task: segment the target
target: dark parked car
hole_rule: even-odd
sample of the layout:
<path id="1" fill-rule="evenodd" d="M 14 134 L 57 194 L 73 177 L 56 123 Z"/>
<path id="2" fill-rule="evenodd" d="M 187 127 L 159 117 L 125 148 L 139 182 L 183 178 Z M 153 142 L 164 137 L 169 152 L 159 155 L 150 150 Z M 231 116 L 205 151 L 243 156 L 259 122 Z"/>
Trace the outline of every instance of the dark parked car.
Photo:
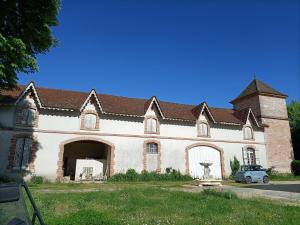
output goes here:
<path id="1" fill-rule="evenodd" d="M 242 165 L 236 174 L 235 179 L 236 182 L 247 182 L 245 183 L 259 182 L 268 183 L 269 181 L 269 177 L 267 173 L 266 174 L 266 169 L 259 165 L 244 165 L 243 167 Z"/>

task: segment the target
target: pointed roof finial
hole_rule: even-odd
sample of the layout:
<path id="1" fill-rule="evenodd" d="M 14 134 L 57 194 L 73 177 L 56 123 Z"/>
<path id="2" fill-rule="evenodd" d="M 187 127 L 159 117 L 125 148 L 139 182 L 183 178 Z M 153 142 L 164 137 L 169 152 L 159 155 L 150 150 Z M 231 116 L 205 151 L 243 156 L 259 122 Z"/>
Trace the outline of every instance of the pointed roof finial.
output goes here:
<path id="1" fill-rule="evenodd" d="M 255 71 L 253 75 L 254 79 L 255 81 L 256 79 L 256 73 Z"/>

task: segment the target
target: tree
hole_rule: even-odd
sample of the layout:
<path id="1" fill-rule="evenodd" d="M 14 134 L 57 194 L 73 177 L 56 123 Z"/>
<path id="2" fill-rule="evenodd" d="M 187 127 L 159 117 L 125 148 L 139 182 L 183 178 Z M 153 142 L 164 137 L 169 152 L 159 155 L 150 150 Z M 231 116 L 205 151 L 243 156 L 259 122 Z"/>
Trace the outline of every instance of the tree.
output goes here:
<path id="1" fill-rule="evenodd" d="M 294 158 L 296 159 L 300 159 L 300 102 L 293 100 L 288 106 L 288 113 L 290 124 L 291 130 L 291 134 L 294 152 Z"/>
<path id="2" fill-rule="evenodd" d="M 38 69 L 36 58 L 37 54 L 48 52 L 52 47 L 56 45 L 58 41 L 53 36 L 51 29 L 51 27 L 58 25 L 57 17 L 60 6 L 60 0 L 0 0 L 0 89 L 12 89 L 16 87 L 18 79 L 17 73 L 29 73 L 36 72 Z"/>
<path id="3" fill-rule="evenodd" d="M 237 172 L 240 167 L 240 163 L 238 159 L 234 156 L 233 162 L 231 159 L 230 161 L 231 173 L 230 177 L 233 178 L 234 178 Z"/>

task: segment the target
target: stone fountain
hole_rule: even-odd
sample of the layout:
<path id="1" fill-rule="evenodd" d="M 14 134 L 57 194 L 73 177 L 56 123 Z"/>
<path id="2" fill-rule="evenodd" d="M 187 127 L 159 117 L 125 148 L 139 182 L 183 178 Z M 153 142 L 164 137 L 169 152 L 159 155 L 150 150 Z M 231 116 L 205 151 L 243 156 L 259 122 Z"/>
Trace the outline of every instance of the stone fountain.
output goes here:
<path id="1" fill-rule="evenodd" d="M 200 165 L 203 166 L 204 173 L 203 175 L 203 179 L 199 179 L 199 183 L 198 186 L 221 186 L 221 180 L 218 180 L 214 179 L 212 175 L 210 175 L 211 170 L 209 168 L 213 163 L 209 161 L 203 161 L 205 162 L 201 162 Z"/>

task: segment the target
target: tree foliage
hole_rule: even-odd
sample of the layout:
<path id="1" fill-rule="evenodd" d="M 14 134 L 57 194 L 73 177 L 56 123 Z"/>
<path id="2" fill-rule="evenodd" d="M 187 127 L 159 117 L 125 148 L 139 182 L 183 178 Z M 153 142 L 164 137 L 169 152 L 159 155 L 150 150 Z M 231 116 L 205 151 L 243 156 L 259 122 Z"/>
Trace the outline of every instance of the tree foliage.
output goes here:
<path id="1" fill-rule="evenodd" d="M 292 140 L 294 152 L 294 158 L 296 159 L 300 159 L 300 102 L 298 101 L 291 101 L 291 102 L 288 106 L 288 114 L 290 123 Z"/>
<path id="2" fill-rule="evenodd" d="M 57 17 L 60 5 L 60 0 L 0 0 L 0 89 L 11 89 L 16 87 L 18 79 L 17 73 L 27 73 L 36 72 L 38 69 L 36 57 L 38 53 L 47 53 L 51 48 L 57 44 L 57 39 L 54 38 L 51 29 L 51 27 L 58 25 Z"/>
<path id="3" fill-rule="evenodd" d="M 240 163 L 238 159 L 234 156 L 233 162 L 231 159 L 230 161 L 231 173 L 230 177 L 233 178 L 234 178 L 237 172 L 240 167 Z"/>

